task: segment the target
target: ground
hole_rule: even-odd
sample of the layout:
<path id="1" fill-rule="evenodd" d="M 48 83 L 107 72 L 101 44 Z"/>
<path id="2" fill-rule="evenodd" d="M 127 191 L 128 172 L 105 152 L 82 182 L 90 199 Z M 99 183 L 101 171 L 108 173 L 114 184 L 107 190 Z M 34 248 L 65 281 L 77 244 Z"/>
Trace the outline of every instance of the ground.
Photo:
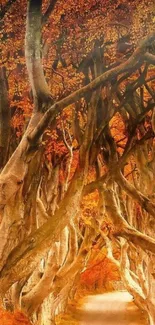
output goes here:
<path id="1" fill-rule="evenodd" d="M 143 314 L 139 310 L 134 303 L 132 297 L 129 293 L 125 292 L 111 292 L 113 293 L 108 293 L 95 296 L 88 296 L 85 300 L 83 306 L 80 307 L 79 315 L 80 321 L 80 325 L 145 325 L 147 324 Z"/>

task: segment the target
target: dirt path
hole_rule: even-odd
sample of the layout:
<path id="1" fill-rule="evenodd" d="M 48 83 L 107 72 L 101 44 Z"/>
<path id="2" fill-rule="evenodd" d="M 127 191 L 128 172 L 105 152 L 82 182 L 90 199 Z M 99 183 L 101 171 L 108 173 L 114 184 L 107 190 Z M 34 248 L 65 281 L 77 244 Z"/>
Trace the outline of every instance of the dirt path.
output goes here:
<path id="1" fill-rule="evenodd" d="M 80 325 L 147 325 L 143 315 L 135 305 L 133 302 L 132 296 L 126 292 L 113 292 L 95 296 L 88 296 L 85 300 L 82 309 Z"/>

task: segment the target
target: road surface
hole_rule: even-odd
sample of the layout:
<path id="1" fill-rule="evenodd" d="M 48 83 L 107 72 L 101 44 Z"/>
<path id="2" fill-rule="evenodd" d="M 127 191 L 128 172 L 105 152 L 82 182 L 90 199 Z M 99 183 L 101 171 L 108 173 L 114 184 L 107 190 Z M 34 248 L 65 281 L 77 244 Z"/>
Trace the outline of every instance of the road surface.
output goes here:
<path id="1" fill-rule="evenodd" d="M 92 296 L 88 296 L 84 301 L 84 305 L 80 308 L 81 310 L 80 321 L 80 325 L 147 325 L 143 315 L 135 305 L 132 297 L 129 293 L 125 292 L 111 292 L 113 293 L 108 293 L 100 295 Z"/>

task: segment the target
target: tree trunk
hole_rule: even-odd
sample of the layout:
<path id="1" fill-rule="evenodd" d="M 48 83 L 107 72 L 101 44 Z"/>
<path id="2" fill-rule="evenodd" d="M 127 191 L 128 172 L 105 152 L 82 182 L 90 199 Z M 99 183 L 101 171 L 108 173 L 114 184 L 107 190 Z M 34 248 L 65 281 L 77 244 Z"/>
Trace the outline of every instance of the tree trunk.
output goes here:
<path id="1" fill-rule="evenodd" d="M 27 21 L 26 27 L 25 50 L 25 54 L 28 72 L 33 94 L 34 100 L 36 110 L 44 111 L 47 107 L 47 103 L 52 103 L 51 96 L 47 83 L 45 79 L 41 59 L 41 35 L 42 13 L 42 0 L 30 0 L 28 4 Z"/>
<path id="2" fill-rule="evenodd" d="M 9 104 L 7 89 L 6 75 L 5 68 L 3 67 L 1 68 L 0 69 L 0 171 L 3 167 L 7 160 L 9 146 L 10 132 L 10 125 L 11 113 L 10 109 Z"/>

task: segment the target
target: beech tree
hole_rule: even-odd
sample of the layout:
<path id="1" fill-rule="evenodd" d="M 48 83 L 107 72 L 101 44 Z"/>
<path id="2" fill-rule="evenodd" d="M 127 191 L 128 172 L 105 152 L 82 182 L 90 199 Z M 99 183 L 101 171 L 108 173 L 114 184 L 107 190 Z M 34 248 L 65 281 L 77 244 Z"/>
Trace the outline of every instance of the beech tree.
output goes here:
<path id="1" fill-rule="evenodd" d="M 138 306 L 147 313 L 149 324 L 155 323 L 153 287 L 154 283 L 154 258 L 155 250 L 154 227 L 155 208 L 154 193 L 154 181 L 155 159 L 154 151 L 155 113 L 154 71 L 155 57 L 154 7 L 153 2 L 139 1 L 131 3 L 115 1 L 111 4 L 106 1 L 55 1 L 30 0 L 28 1 L 2 1 L 1 10 L 2 42 L 0 78 L 0 205 L 0 285 L 1 303 L 7 307 L 5 300 L 9 300 L 12 309 L 21 309 L 35 324 L 55 324 L 55 315 L 65 310 L 69 299 L 74 297 L 80 274 L 86 269 L 92 246 L 94 241 L 107 248 L 107 256 L 117 265 L 123 282 L 128 291 L 132 293 Z M 120 259 L 116 259 L 112 252 L 115 245 L 120 251 Z M 90 203 L 90 208 L 87 214 L 83 203 L 86 197 Z M 21 18 L 17 19 L 22 6 Z M 22 27 L 26 18 L 26 28 Z M 10 27 L 12 20 L 14 30 Z"/>

